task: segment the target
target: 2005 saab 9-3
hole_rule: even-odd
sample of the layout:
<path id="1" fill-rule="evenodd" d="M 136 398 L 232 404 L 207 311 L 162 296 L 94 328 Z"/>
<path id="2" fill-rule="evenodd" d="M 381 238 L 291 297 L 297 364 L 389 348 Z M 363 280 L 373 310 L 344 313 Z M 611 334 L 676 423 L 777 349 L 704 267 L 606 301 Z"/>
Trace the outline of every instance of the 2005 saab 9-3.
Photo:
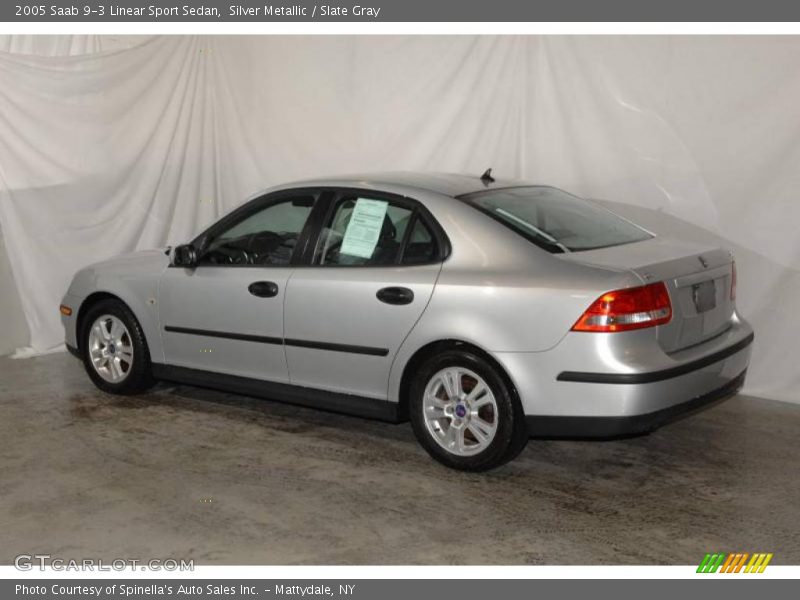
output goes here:
<path id="1" fill-rule="evenodd" d="M 102 391 L 123 394 L 140 393 L 158 379 L 204 386 L 396 422 L 409 420 L 423 448 L 443 464 L 463 470 L 488 470 L 517 456 L 530 437 L 612 437 L 647 432 L 686 412 L 735 393 L 743 384 L 754 332 L 735 309 L 736 269 L 730 252 L 657 236 L 601 206 L 552 187 L 493 179 L 488 171 L 482 176 L 400 173 L 306 181 L 268 190 L 227 215 L 184 246 L 123 255 L 78 271 L 61 305 L 68 349 L 81 358 L 89 376 Z"/>

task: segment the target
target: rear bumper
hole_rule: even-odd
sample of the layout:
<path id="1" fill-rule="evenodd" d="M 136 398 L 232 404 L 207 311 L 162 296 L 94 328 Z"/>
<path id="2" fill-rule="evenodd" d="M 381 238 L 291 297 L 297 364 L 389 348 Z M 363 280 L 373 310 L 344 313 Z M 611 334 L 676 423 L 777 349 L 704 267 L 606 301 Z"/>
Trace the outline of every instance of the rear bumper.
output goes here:
<path id="1" fill-rule="evenodd" d="M 734 393 L 740 388 L 749 365 L 754 332 L 747 322 L 736 315 L 727 331 L 703 343 L 671 354 L 663 352 L 647 329 L 621 333 L 599 334 L 569 333 L 559 345 L 548 351 L 535 353 L 495 353 L 496 357 L 511 378 L 519 395 L 532 435 L 550 437 L 611 437 L 648 431 L 679 415 Z"/>
<path id="2" fill-rule="evenodd" d="M 557 381 L 567 381 L 585 383 L 616 384 L 644 384 L 673 379 L 725 360 L 748 347 L 754 341 L 754 333 L 751 333 L 737 342 L 703 357 L 676 366 L 661 370 L 638 373 L 601 373 L 570 371 L 563 371 L 556 377 Z"/>
<path id="3" fill-rule="evenodd" d="M 530 436 L 541 438 L 589 438 L 602 439 L 616 438 L 647 433 L 661 426 L 735 395 L 742 388 L 747 371 L 743 371 L 736 377 L 714 390 L 686 401 L 653 412 L 621 417 L 606 416 L 602 417 L 588 417 L 530 416 L 526 417 L 526 424 Z"/>

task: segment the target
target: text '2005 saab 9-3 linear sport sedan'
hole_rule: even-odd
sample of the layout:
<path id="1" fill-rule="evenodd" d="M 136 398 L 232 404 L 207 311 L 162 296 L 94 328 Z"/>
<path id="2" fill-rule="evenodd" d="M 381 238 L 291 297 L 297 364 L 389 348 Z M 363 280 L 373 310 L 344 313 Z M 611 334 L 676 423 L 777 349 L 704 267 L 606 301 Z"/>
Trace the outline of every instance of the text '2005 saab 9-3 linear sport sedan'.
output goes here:
<path id="1" fill-rule="evenodd" d="M 743 384 L 754 332 L 735 309 L 736 269 L 730 252 L 655 235 L 599 205 L 552 187 L 495 179 L 488 172 L 481 176 L 399 173 L 313 180 L 272 188 L 228 214 L 184 246 L 122 255 L 77 272 L 60 306 L 69 350 L 81 358 L 92 381 L 107 393 L 142 393 L 158 379 L 203 386 L 396 422 L 409 420 L 420 443 L 435 459 L 453 468 L 483 471 L 515 458 L 530 437 L 612 437 L 647 432 L 688 411 L 735 393 Z"/>

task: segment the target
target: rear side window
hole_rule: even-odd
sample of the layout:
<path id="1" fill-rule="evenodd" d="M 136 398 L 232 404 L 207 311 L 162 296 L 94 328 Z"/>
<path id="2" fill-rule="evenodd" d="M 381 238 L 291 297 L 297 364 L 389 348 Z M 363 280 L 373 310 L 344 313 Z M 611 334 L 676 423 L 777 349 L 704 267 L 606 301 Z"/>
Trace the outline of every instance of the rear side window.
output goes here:
<path id="1" fill-rule="evenodd" d="M 529 186 L 492 190 L 466 195 L 461 198 L 538 245 L 553 253 L 587 250 L 614 246 L 651 239 L 651 234 L 599 205 L 582 199 L 555 188 L 543 186 Z"/>
<path id="2" fill-rule="evenodd" d="M 427 225 L 420 218 L 415 217 L 402 255 L 401 264 L 407 265 L 422 264 L 434 261 L 438 251 L 434 237 Z"/>
<path id="3" fill-rule="evenodd" d="M 341 197 L 335 204 L 332 213 L 323 229 L 317 246 L 315 263 L 325 266 L 380 266 L 400 264 L 407 265 L 422 264 L 437 260 L 438 249 L 435 238 L 414 209 L 384 199 L 358 195 Z"/>

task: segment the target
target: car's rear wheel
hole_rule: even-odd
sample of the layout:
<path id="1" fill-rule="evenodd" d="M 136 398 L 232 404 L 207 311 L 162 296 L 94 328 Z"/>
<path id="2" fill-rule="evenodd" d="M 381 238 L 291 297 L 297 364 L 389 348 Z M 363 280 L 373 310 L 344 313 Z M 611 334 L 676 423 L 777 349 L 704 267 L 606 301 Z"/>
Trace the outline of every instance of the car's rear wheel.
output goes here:
<path id="1" fill-rule="evenodd" d="M 410 417 L 415 434 L 420 443 L 432 457 L 449 467 L 469 471 L 481 471 L 497 467 L 517 456 L 525 446 L 528 438 L 520 402 L 496 366 L 473 352 L 459 350 L 449 350 L 430 359 L 419 370 L 410 387 Z"/>
<path id="2" fill-rule="evenodd" d="M 89 376 L 97 387 L 107 392 L 126 395 L 140 393 L 153 385 L 149 352 L 143 332 L 136 318 L 127 306 L 119 300 L 105 299 L 91 306 L 82 320 L 81 343 L 84 366 Z"/>

